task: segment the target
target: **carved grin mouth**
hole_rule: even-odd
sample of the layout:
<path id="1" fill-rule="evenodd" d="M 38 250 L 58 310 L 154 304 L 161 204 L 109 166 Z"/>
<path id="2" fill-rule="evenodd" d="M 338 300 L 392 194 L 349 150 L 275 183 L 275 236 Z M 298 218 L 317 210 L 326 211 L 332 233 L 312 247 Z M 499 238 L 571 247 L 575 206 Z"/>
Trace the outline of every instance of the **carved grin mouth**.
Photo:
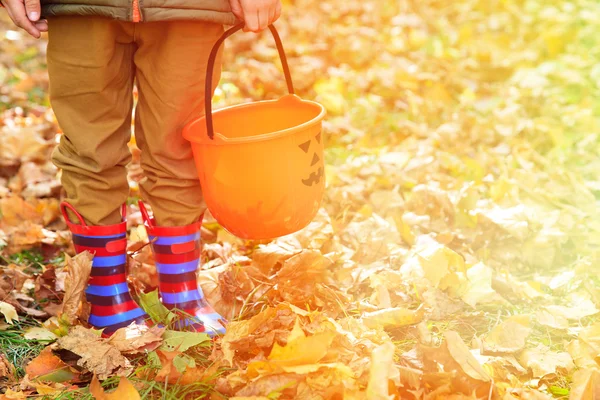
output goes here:
<path id="1" fill-rule="evenodd" d="M 302 183 L 307 186 L 311 186 L 314 184 L 318 184 L 320 181 L 323 175 L 323 167 L 321 167 L 315 172 L 311 173 L 309 177 L 306 179 L 302 179 Z"/>

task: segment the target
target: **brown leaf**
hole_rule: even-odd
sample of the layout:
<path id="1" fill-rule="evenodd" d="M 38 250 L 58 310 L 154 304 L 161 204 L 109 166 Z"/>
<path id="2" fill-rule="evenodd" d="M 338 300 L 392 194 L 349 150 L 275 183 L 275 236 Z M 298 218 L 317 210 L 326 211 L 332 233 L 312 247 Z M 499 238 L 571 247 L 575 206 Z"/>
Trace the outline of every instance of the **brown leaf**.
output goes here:
<path id="1" fill-rule="evenodd" d="M 295 393 L 295 387 L 302 379 L 299 375 L 293 374 L 279 374 L 277 375 L 271 375 L 260 378 L 250 383 L 243 388 L 236 392 L 236 396 L 248 397 L 253 396 L 267 396 L 275 391 L 283 391 L 284 394 L 283 398 L 294 398 L 293 393 Z"/>
<path id="2" fill-rule="evenodd" d="M 14 380 L 15 372 L 15 367 L 8 360 L 4 354 L 0 353 L 0 378 L 6 378 L 10 381 Z"/>
<path id="3" fill-rule="evenodd" d="M 108 343 L 107 340 L 102 338 L 91 330 L 80 326 L 75 326 L 68 335 L 58 339 L 57 343 L 60 348 L 71 351 L 80 357 L 76 364 L 98 375 L 100 379 L 105 379 L 110 376 L 115 375 L 125 376 L 131 368 L 130 362 L 120 353 L 118 349 Z"/>
<path id="4" fill-rule="evenodd" d="M 166 328 L 157 326 L 149 327 L 145 325 L 133 324 L 126 327 L 118 329 L 108 340 L 108 343 L 117 349 L 122 353 L 127 354 L 134 354 L 152 351 L 159 347 L 162 342 L 162 336 Z"/>
<path id="5" fill-rule="evenodd" d="M 91 271 L 93 255 L 89 251 L 85 251 L 72 258 L 66 255 L 66 265 L 67 275 L 65 281 L 65 292 L 63 300 L 61 315 L 64 315 L 72 325 L 82 314 L 80 304 L 85 301 L 85 291 Z"/>
<path id="6" fill-rule="evenodd" d="M 89 388 L 90 392 L 96 400 L 140 400 L 140 396 L 138 392 L 135 388 L 126 377 L 121 377 L 118 387 L 113 391 L 109 393 L 106 393 L 100 384 L 98 379 L 95 374 Z"/>

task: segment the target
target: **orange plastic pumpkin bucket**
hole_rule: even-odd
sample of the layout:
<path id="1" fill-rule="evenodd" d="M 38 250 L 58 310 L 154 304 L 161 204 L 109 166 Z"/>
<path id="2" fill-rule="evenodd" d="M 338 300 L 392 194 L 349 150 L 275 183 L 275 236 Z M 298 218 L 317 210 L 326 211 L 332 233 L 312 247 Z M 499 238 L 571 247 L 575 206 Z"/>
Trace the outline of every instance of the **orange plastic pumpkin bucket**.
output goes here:
<path id="1" fill-rule="evenodd" d="M 226 38 L 242 28 L 242 23 L 228 30 L 216 43 L 209 58 L 206 77 L 206 115 L 193 121 L 184 128 L 183 135 L 191 144 L 206 204 L 214 218 L 229 232 L 241 238 L 250 239 L 271 239 L 295 232 L 305 227 L 315 216 L 320 206 L 325 187 L 324 164 L 324 138 L 322 132 L 322 121 L 325 115 L 325 108 L 316 102 L 303 100 L 294 94 L 291 76 L 279 35 L 273 26 L 268 26 L 275 40 L 286 78 L 289 94 L 277 100 L 261 101 L 228 107 L 212 112 L 211 96 L 214 63 L 219 48 Z"/>

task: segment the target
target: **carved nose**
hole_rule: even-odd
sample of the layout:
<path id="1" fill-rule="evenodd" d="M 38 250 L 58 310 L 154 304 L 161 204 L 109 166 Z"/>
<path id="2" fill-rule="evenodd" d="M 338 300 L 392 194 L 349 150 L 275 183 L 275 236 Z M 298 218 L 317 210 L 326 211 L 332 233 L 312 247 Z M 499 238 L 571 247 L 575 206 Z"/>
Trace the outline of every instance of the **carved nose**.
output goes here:
<path id="1" fill-rule="evenodd" d="M 315 153 L 312 160 L 311 165 L 312 166 L 313 166 L 319 162 L 320 160 L 320 159 L 316 153 Z"/>

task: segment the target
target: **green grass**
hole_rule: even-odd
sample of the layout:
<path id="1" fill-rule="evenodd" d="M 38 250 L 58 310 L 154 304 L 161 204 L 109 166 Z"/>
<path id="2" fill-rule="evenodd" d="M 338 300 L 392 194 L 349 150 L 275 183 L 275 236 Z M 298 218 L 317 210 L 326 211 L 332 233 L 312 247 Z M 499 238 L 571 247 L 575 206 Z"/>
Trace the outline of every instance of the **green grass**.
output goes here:
<path id="1" fill-rule="evenodd" d="M 20 380 L 25 374 L 25 366 L 41 352 L 50 342 L 48 341 L 28 340 L 23 338 L 23 334 L 26 329 L 35 326 L 39 326 L 39 322 L 32 319 L 26 319 L 17 322 L 8 329 L 0 332 L 0 352 L 6 356 L 8 360 L 15 368 L 15 378 Z"/>

